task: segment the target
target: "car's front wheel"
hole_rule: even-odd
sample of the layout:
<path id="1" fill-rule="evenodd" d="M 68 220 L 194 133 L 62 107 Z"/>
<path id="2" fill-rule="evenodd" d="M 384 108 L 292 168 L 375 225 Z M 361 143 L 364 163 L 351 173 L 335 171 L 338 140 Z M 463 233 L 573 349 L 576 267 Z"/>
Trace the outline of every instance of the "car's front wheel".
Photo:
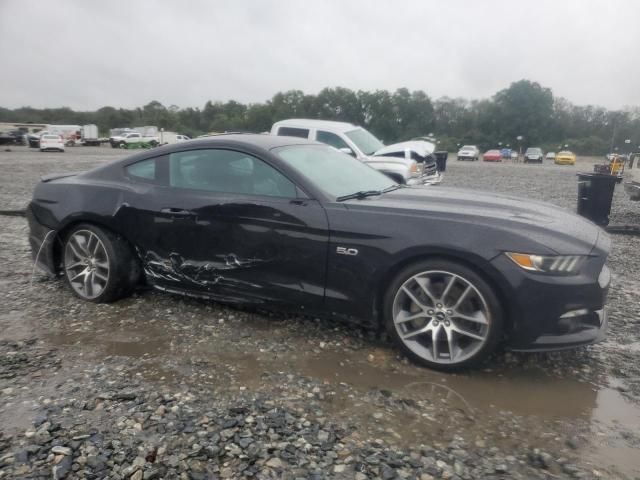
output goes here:
<path id="1" fill-rule="evenodd" d="M 450 370 L 478 366 L 495 348 L 501 336 L 503 320 L 502 309 L 493 288 L 477 273 L 464 265 L 447 260 L 432 259 L 417 263 L 406 268 L 395 277 L 386 293 L 384 305 L 385 325 L 388 332 L 398 346 L 409 358 L 418 363 L 439 370 Z"/>
<path id="2" fill-rule="evenodd" d="M 66 282 L 73 293 L 81 299 L 97 303 L 105 303 L 114 301 L 128 294 L 139 280 L 140 272 L 139 265 L 128 242 L 119 235 L 91 224 L 81 224 L 74 228 L 65 238 L 63 256 L 63 265 Z"/>

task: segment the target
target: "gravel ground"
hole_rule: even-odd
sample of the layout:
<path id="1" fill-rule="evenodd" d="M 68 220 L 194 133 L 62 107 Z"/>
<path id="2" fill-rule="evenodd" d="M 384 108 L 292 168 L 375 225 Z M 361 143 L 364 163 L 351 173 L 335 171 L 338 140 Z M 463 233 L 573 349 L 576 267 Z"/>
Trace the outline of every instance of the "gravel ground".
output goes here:
<path id="1" fill-rule="evenodd" d="M 297 478 L 469 479 L 484 478 L 636 478 L 640 476 L 640 342 L 638 331 L 640 299 L 640 237 L 614 235 L 610 264 L 613 274 L 610 333 L 605 343 L 573 351 L 549 354 L 497 353 L 482 371 L 445 375 L 414 366 L 398 355 L 386 339 L 342 323 L 233 308 L 151 291 L 140 291 L 130 298 L 107 306 L 80 302 L 59 283 L 32 272 L 25 219 L 0 215 L 0 298 L 0 478 L 110 478 L 114 479 Z M 577 170 L 591 170 L 592 159 L 580 159 L 577 167 L 449 162 L 445 185 L 525 195 L 575 210 Z M 35 152 L 21 146 L 0 154 L 0 164 L 7 173 L 0 180 L 0 210 L 22 209 L 40 175 L 57 172 L 83 170 L 127 154 L 110 148 L 74 148 L 62 154 Z M 640 225 L 640 205 L 632 204 L 617 187 L 611 223 Z"/>

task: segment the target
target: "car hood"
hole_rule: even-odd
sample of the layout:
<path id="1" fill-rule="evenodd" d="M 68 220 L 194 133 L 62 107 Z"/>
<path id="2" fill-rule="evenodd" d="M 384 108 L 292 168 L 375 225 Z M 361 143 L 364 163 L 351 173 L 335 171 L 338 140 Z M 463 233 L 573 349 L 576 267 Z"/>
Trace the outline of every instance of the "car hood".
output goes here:
<path id="1" fill-rule="evenodd" d="M 380 196 L 345 202 L 347 208 L 375 209 L 381 212 L 397 212 L 408 216 L 425 217 L 445 222 L 467 223 L 475 228 L 488 228 L 502 230 L 532 241 L 558 254 L 589 254 L 598 239 L 601 229 L 591 222 L 563 208 L 543 202 L 493 193 L 451 188 L 405 187 Z"/>
<path id="2" fill-rule="evenodd" d="M 422 157 L 432 154 L 435 150 L 435 146 L 432 142 L 417 140 L 401 142 L 386 146 L 374 153 L 373 156 L 378 156 L 383 155 L 388 156 L 396 153 L 400 156 L 404 156 L 406 151 L 415 152 Z"/>

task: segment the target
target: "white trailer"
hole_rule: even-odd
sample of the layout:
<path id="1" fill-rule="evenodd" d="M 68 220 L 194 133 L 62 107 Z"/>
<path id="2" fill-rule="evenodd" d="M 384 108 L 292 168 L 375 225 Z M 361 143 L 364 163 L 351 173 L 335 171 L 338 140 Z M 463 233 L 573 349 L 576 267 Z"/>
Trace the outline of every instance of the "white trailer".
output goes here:
<path id="1" fill-rule="evenodd" d="M 100 141 L 98 131 L 98 127 L 94 124 L 88 124 L 82 126 L 81 133 L 81 138 L 80 140 L 83 145 L 90 146 L 100 146 Z"/>

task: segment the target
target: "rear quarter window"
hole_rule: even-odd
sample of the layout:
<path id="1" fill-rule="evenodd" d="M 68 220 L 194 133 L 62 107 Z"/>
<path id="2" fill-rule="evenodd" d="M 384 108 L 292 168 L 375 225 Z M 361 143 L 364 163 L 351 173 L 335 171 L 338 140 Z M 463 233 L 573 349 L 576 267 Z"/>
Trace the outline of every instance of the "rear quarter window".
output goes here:
<path id="1" fill-rule="evenodd" d="M 127 166 L 125 169 L 127 176 L 131 177 L 138 180 L 143 180 L 154 182 L 157 180 L 156 173 L 157 168 L 156 165 L 156 158 L 141 161 Z"/>

